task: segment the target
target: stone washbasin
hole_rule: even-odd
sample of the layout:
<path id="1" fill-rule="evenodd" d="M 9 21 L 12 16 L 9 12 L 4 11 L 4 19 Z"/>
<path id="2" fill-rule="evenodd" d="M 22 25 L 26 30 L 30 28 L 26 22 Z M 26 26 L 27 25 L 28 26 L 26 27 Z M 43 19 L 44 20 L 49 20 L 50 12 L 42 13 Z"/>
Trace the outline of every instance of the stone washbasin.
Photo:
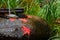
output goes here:
<path id="1" fill-rule="evenodd" d="M 11 40 L 16 38 L 17 39 L 17 38 L 20 38 L 21 39 L 25 35 L 25 33 L 24 33 L 24 29 L 25 31 L 27 30 L 27 31 L 31 29 L 31 25 L 27 25 L 27 24 L 25 24 L 22 22 L 22 20 L 20 20 L 20 18 L 25 18 L 26 16 L 23 14 L 24 13 L 24 9 L 20 8 L 19 9 L 10 9 L 10 13 L 14 15 L 14 10 L 17 14 L 16 16 L 18 16 L 18 18 L 12 17 L 12 19 L 11 19 L 11 17 L 9 17 L 5 15 L 6 14 L 9 15 L 9 9 L 0 9 L 0 14 L 2 15 L 0 16 L 0 38 L 2 40 L 6 39 L 6 40 Z M 11 20 L 16 19 L 14 21 L 11 21 Z M 28 34 L 28 32 L 26 34 Z M 11 20 L 10 20 L 11 19 Z M 27 29 L 28 29 L 28 30 Z M 7 38 L 7 39 L 6 38 Z"/>

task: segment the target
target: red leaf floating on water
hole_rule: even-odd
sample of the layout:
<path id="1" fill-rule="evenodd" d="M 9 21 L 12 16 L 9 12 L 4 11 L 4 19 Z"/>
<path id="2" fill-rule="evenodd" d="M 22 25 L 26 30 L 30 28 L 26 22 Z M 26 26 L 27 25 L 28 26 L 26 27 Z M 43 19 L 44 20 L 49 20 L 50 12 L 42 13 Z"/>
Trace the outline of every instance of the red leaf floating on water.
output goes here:
<path id="1" fill-rule="evenodd" d="M 13 22 L 14 20 L 15 22 L 16 18 L 9 18 L 9 20 Z"/>
<path id="2" fill-rule="evenodd" d="M 22 18 L 18 19 L 25 23 L 29 21 L 28 20 L 24 18 Z"/>
<path id="3" fill-rule="evenodd" d="M 27 14 L 27 18 L 32 18 L 32 16 L 28 15 Z"/>
<path id="4" fill-rule="evenodd" d="M 23 26 L 22 29 L 24 35 L 27 34 L 29 35 L 27 36 L 29 36 L 31 32 L 30 28 L 29 28 L 25 26 Z"/>

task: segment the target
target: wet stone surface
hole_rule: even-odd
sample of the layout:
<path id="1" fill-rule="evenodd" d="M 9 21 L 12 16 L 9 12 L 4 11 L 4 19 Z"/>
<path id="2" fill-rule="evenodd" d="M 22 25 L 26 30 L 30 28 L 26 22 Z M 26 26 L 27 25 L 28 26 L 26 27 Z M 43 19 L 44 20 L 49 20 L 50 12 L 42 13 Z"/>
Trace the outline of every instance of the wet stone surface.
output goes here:
<path id="1" fill-rule="evenodd" d="M 22 23 L 22 21 L 17 19 L 15 21 L 11 21 L 8 19 L 0 18 L 0 34 L 4 34 L 2 35 L 9 37 L 7 36 L 14 37 L 22 37 L 24 35 L 22 30 L 21 29 L 22 26 L 26 24 Z M 29 28 L 30 28 L 30 27 L 29 26 Z"/>

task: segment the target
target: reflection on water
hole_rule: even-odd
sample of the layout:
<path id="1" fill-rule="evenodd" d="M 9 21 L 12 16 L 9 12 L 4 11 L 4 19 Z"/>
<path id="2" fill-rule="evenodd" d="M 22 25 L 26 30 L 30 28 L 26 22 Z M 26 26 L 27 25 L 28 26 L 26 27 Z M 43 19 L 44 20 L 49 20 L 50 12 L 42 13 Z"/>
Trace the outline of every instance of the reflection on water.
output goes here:
<path id="1" fill-rule="evenodd" d="M 8 5 L 9 13 L 10 15 L 10 4 L 9 0 L 8 0 Z"/>

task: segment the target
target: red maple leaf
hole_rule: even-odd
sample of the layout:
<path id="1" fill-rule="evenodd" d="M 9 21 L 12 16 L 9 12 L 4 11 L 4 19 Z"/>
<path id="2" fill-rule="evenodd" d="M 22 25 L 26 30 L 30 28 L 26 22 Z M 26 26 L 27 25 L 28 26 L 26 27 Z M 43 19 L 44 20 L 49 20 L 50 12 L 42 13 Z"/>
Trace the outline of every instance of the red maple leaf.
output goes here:
<path id="1" fill-rule="evenodd" d="M 15 22 L 16 18 L 9 18 L 9 20 L 13 22 L 14 20 Z"/>
<path id="2" fill-rule="evenodd" d="M 24 18 L 20 18 L 18 19 L 25 23 L 29 21 L 28 20 Z"/>
<path id="3" fill-rule="evenodd" d="M 32 16 L 28 15 L 27 14 L 27 18 L 32 18 Z"/>
<path id="4" fill-rule="evenodd" d="M 26 34 L 30 35 L 31 31 L 30 28 L 26 27 L 27 26 L 22 26 L 22 30 L 24 35 Z"/>

